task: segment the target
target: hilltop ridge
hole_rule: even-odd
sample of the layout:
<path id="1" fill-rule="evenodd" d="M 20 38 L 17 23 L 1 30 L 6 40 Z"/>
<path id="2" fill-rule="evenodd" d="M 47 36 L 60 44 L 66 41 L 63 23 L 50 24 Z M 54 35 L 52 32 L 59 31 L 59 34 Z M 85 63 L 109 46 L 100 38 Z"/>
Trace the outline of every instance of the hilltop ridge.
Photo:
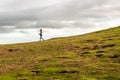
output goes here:
<path id="1" fill-rule="evenodd" d="M 95 32 L 82 35 L 60 38 L 52 39 L 40 42 L 24 43 L 20 44 L 6 45 L 0 45 L 0 80 L 120 80 L 120 31 L 120 27 L 117 27 L 109 29 Z"/>

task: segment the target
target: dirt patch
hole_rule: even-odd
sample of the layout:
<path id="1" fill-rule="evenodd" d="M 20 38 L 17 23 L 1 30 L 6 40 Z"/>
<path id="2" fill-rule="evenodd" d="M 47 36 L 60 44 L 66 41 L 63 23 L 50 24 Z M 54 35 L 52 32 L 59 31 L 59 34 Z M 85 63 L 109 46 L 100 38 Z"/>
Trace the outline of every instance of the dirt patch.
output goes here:
<path id="1" fill-rule="evenodd" d="M 116 45 L 114 44 L 109 44 L 107 45 L 103 45 L 101 46 L 102 48 L 113 47 Z"/>
<path id="2" fill-rule="evenodd" d="M 92 45 L 88 46 L 84 46 L 80 48 L 83 50 L 88 50 L 99 49 L 101 47 L 98 45 Z"/>
<path id="3" fill-rule="evenodd" d="M 101 48 L 100 45 L 96 45 L 92 46 L 92 49 L 97 49 Z"/>
<path id="4" fill-rule="evenodd" d="M 3 55 L 8 52 L 5 50 L 0 50 L 0 55 Z"/>
<path id="5" fill-rule="evenodd" d="M 30 52 L 33 52 L 35 50 L 29 49 Z"/>
<path id="6" fill-rule="evenodd" d="M 13 64 L 9 64 L 11 65 L 6 65 L 1 67 L 0 72 L 6 73 L 7 72 L 11 70 L 17 70 L 21 68 L 21 66 L 19 65 Z"/>
<path id="7" fill-rule="evenodd" d="M 20 52 L 25 50 L 21 49 L 9 49 L 6 51 L 11 52 L 19 52 L 20 50 Z"/>
<path id="8" fill-rule="evenodd" d="M 120 55 L 117 54 L 109 56 L 109 58 L 116 58 L 120 57 Z"/>
<path id="9" fill-rule="evenodd" d="M 90 52 L 83 52 L 80 54 L 90 54 Z"/>
<path id="10" fill-rule="evenodd" d="M 104 48 L 113 47 L 116 45 L 114 44 L 103 45 L 99 44 L 101 45 L 96 45 L 84 46 L 80 48 L 83 50 L 95 50 Z"/>
<path id="11" fill-rule="evenodd" d="M 3 54 L 3 51 L 0 50 L 0 54 Z"/>
<path id="12" fill-rule="evenodd" d="M 95 53 L 104 53 L 106 51 L 98 51 Z"/>
<path id="13" fill-rule="evenodd" d="M 18 49 L 8 49 L 9 52 L 16 51 L 20 50 Z"/>
<path id="14" fill-rule="evenodd" d="M 103 54 L 97 54 L 94 56 L 99 57 L 103 57 L 105 55 Z"/>
<path id="15" fill-rule="evenodd" d="M 32 70 L 31 72 L 34 74 L 40 74 L 44 72 L 40 70 L 39 70 Z"/>
<path id="16" fill-rule="evenodd" d="M 109 38 L 108 40 L 114 40 L 110 38 Z"/>
<path id="17" fill-rule="evenodd" d="M 38 61 L 40 62 L 46 62 L 50 60 L 48 59 L 44 59 L 42 60 Z"/>

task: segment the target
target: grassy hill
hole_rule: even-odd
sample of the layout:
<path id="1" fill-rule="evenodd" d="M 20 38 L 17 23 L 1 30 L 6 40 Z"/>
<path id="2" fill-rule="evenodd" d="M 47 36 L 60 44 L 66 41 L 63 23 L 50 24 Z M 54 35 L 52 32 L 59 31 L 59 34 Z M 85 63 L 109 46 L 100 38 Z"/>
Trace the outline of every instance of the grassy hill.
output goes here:
<path id="1" fill-rule="evenodd" d="M 53 39 L 40 42 L 36 42 L 23 44 L 3 45 L 0 46 L 0 80 L 120 80 L 120 27 L 115 27 L 117 28 L 113 28 L 106 30 L 95 32 L 83 35 L 70 37 Z"/>

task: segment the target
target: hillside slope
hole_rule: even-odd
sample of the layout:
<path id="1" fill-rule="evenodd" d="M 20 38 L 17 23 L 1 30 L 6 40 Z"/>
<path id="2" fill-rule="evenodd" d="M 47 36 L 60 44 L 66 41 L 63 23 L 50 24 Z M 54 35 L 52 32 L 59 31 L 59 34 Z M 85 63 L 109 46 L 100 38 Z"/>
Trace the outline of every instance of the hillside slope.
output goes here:
<path id="1" fill-rule="evenodd" d="M 46 41 L 29 43 L 23 44 L 3 45 L 0 46 L 0 80 L 120 80 L 120 31 L 120 27 L 115 27 L 117 28 L 113 28 L 106 30 L 100 31 L 79 36 L 68 37 L 64 38 L 60 38 L 48 40 Z"/>

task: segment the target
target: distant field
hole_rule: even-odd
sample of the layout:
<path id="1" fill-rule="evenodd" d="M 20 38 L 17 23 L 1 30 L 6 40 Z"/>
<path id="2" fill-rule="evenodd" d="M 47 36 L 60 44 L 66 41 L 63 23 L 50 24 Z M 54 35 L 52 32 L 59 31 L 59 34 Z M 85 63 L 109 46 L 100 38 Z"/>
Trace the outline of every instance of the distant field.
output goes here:
<path id="1" fill-rule="evenodd" d="M 28 43 L 24 44 L 4 45 L 0 45 L 0 80 L 120 80 L 120 27 L 115 27 L 117 28 L 113 28 L 106 30 L 104 30 L 87 34 L 78 36 L 67 37 L 63 38 L 59 38 L 38 42 Z"/>

